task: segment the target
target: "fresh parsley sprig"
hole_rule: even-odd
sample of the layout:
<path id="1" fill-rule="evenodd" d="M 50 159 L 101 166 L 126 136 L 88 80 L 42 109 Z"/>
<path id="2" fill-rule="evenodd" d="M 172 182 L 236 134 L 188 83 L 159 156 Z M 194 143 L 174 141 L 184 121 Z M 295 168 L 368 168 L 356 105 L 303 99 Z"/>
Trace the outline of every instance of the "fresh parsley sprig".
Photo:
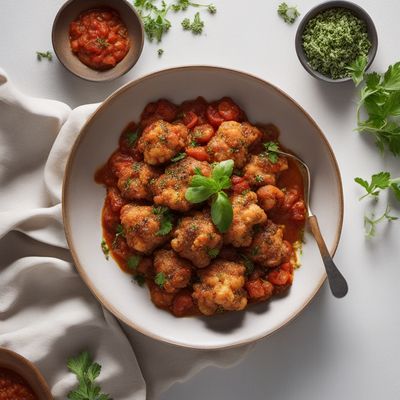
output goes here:
<path id="1" fill-rule="evenodd" d="M 279 16 L 287 23 L 292 25 L 300 14 L 296 6 L 288 6 L 286 2 L 282 2 L 278 7 L 277 11 Z"/>
<path id="2" fill-rule="evenodd" d="M 364 80 L 365 84 L 360 93 L 360 97 L 357 109 L 357 131 L 367 133 L 373 135 L 377 145 L 382 153 L 386 148 L 395 156 L 400 156 L 400 62 L 390 65 L 384 74 L 380 74 L 376 72 L 365 74 L 362 68 L 366 59 L 357 59 L 350 67 L 351 77 L 356 84 Z M 361 110 L 365 109 L 367 116 L 366 120 L 361 118 Z"/>
<path id="3" fill-rule="evenodd" d="M 67 398 L 71 400 L 113 400 L 108 394 L 101 393 L 101 388 L 95 381 L 100 374 L 101 370 L 101 365 L 93 361 L 90 355 L 86 350 L 77 356 L 69 359 L 67 363 L 67 366 L 70 371 L 75 374 L 79 383 L 78 388 L 68 393 Z"/>
<path id="4" fill-rule="evenodd" d="M 356 87 L 363 81 L 364 77 L 365 70 L 368 63 L 368 57 L 364 55 L 358 57 L 346 68 L 349 72 L 352 79 Z"/>
<path id="5" fill-rule="evenodd" d="M 370 238 L 375 236 L 376 234 L 377 225 L 381 222 L 385 220 L 389 221 L 387 222 L 393 221 L 398 219 L 398 217 L 389 214 L 391 210 L 388 204 L 384 212 L 380 217 L 376 218 L 374 213 L 371 214 L 371 216 L 364 215 L 364 224 L 365 232 L 366 236 Z"/>
<path id="6" fill-rule="evenodd" d="M 226 232 L 231 224 L 233 219 L 233 212 L 232 205 L 227 195 L 224 190 L 229 189 L 231 186 L 230 176 L 232 175 L 234 164 L 233 160 L 227 160 L 216 164 L 213 168 L 211 177 L 204 177 L 198 169 L 195 174 L 190 183 L 190 187 L 186 190 L 185 199 L 192 203 L 200 203 L 210 198 L 212 199 L 211 208 L 211 214 L 212 220 L 220 232 Z"/>
<path id="7" fill-rule="evenodd" d="M 191 22 L 189 18 L 185 18 L 181 23 L 182 26 L 184 30 L 188 30 L 192 31 L 193 34 L 201 34 L 203 30 L 204 26 L 204 22 L 201 20 L 199 11 L 197 12 L 194 17 L 193 22 Z"/>
<path id="8" fill-rule="evenodd" d="M 388 172 L 380 172 L 371 176 L 371 181 L 369 182 L 359 177 L 355 178 L 355 182 L 362 186 L 366 190 L 366 194 L 361 197 L 360 196 L 360 200 L 368 196 L 372 196 L 376 198 L 380 195 L 380 190 L 390 189 L 394 194 L 397 200 L 400 202 L 400 177 L 391 179 L 391 174 Z"/>
<path id="9" fill-rule="evenodd" d="M 173 216 L 171 212 L 168 207 L 162 206 L 154 206 L 152 211 L 153 213 L 154 214 L 158 216 L 160 223 L 160 228 L 156 234 L 156 236 L 163 236 L 169 234 L 173 227 Z"/>
<path id="10" fill-rule="evenodd" d="M 177 11 L 186 11 L 189 6 L 196 7 L 205 7 L 211 14 L 215 14 L 217 10 L 214 4 L 201 4 L 192 2 L 189 0 L 177 0 L 176 3 L 171 6 L 172 10 Z"/>
<path id="11" fill-rule="evenodd" d="M 271 141 L 269 142 L 263 143 L 263 145 L 265 149 L 265 151 L 270 162 L 274 164 L 278 161 L 279 155 L 277 152 L 280 150 L 279 145 L 277 142 Z"/>

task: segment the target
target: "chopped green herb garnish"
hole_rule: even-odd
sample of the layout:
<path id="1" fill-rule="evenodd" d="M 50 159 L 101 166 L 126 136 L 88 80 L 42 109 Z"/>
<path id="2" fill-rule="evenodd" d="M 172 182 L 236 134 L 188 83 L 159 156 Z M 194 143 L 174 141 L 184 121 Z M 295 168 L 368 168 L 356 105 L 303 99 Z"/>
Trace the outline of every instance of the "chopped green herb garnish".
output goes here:
<path id="1" fill-rule="evenodd" d="M 153 208 L 153 214 L 157 215 L 159 218 L 160 224 L 160 228 L 156 234 L 156 236 L 162 236 L 166 235 L 170 233 L 173 227 L 173 216 L 171 212 L 168 207 L 160 206 L 156 206 L 154 207 Z"/>
<path id="2" fill-rule="evenodd" d="M 231 186 L 230 176 L 232 175 L 234 163 L 233 160 L 227 160 L 214 164 L 212 171 L 212 176 L 208 177 L 202 176 L 200 170 L 196 171 L 196 175 L 193 176 L 190 183 L 190 187 L 186 190 L 185 197 L 190 203 L 200 203 L 211 197 L 212 201 L 211 206 L 211 215 L 213 223 L 215 224 L 220 232 L 226 232 L 231 224 L 233 217 L 233 212 L 232 205 L 227 195 L 224 190 L 229 189 Z"/>
<path id="3" fill-rule="evenodd" d="M 162 288 L 164 285 L 166 281 L 166 278 L 164 273 L 162 272 L 160 272 L 156 274 L 154 281 L 156 284 Z"/>
<path id="4" fill-rule="evenodd" d="M 246 275 L 250 275 L 254 270 L 254 264 L 246 255 L 242 254 L 239 255 L 242 257 L 244 265 L 245 265 L 246 271 Z"/>
<path id="5" fill-rule="evenodd" d="M 101 248 L 104 255 L 107 261 L 108 259 L 109 261 L 109 256 L 110 250 L 104 238 L 101 241 Z"/>
<path id="6" fill-rule="evenodd" d="M 212 248 L 214 249 L 209 249 L 207 252 L 208 255 L 212 258 L 216 258 L 218 255 L 220 251 L 218 248 Z"/>
<path id="7" fill-rule="evenodd" d="M 158 56 L 161 57 L 163 55 L 164 51 L 162 48 L 159 48 L 157 51 Z"/>
<path id="8" fill-rule="evenodd" d="M 335 7 L 321 12 L 309 20 L 305 27 L 302 38 L 302 45 L 307 58 L 308 63 L 311 68 L 333 79 L 338 79 L 350 76 L 349 68 L 354 61 L 360 56 L 367 56 L 371 47 L 371 43 L 368 38 L 366 23 L 353 14 L 349 9 Z"/>
<path id="9" fill-rule="evenodd" d="M 260 183 L 264 181 L 264 178 L 260 175 L 256 175 L 255 178 L 255 182 Z"/>
<path id="10" fill-rule="evenodd" d="M 113 241 L 112 243 L 112 247 L 115 248 L 118 242 L 118 238 L 121 237 L 125 237 L 125 234 L 123 226 L 120 224 L 118 224 L 116 230 L 115 236 Z"/>
<path id="11" fill-rule="evenodd" d="M 186 153 L 185 152 L 181 152 L 176 155 L 176 156 L 171 159 L 172 162 L 176 162 L 181 160 L 185 158 L 186 157 Z"/>
<path id="12" fill-rule="evenodd" d="M 279 156 L 277 152 L 277 151 L 281 150 L 279 148 L 279 144 L 276 142 L 271 141 L 269 142 L 263 143 L 263 145 L 267 154 L 267 156 L 270 162 L 274 164 L 278 161 Z"/>
<path id="13" fill-rule="evenodd" d="M 124 190 L 126 191 L 129 190 L 130 186 L 132 182 L 132 178 L 127 178 L 129 179 L 126 179 L 124 186 Z"/>
<path id="14" fill-rule="evenodd" d="M 127 143 L 129 147 L 133 146 L 136 142 L 138 138 L 140 130 L 138 127 L 135 131 L 129 131 L 126 133 Z"/>
<path id="15" fill-rule="evenodd" d="M 36 53 L 38 61 L 40 61 L 44 58 L 45 58 L 49 61 L 52 61 L 52 53 L 49 51 L 45 52 L 41 52 L 37 51 Z"/>
<path id="16" fill-rule="evenodd" d="M 97 38 L 96 41 L 99 46 L 99 47 L 103 48 L 107 48 L 110 44 L 103 38 Z"/>
<path id="17" fill-rule="evenodd" d="M 134 256 L 130 256 L 127 260 L 127 265 L 129 269 L 131 269 L 136 270 L 141 260 L 141 256 L 139 255 L 132 255 Z"/>
<path id="18" fill-rule="evenodd" d="M 113 400 L 108 394 L 101 393 L 101 387 L 95 382 L 101 371 L 101 365 L 93 361 L 89 353 L 86 351 L 81 353 L 77 357 L 68 359 L 67 366 L 69 371 L 76 375 L 79 384 L 78 388 L 69 392 L 67 398 L 71 400 Z"/>
<path id="19" fill-rule="evenodd" d="M 300 14 L 296 6 L 288 6 L 286 2 L 282 2 L 278 7 L 277 11 L 279 16 L 287 23 L 292 25 Z"/>

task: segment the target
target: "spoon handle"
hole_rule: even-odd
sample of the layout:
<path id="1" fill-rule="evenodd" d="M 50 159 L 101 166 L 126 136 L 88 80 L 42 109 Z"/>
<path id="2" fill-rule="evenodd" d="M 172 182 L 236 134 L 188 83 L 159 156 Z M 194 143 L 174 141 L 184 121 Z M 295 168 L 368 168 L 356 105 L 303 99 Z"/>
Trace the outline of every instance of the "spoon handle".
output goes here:
<path id="1" fill-rule="evenodd" d="M 330 288 L 333 295 L 338 298 L 342 298 L 347 294 L 348 290 L 348 286 L 346 280 L 336 266 L 327 248 L 319 227 L 317 218 L 314 214 L 308 218 L 309 224 L 313 235 L 316 241 L 319 248 L 326 271 Z"/>

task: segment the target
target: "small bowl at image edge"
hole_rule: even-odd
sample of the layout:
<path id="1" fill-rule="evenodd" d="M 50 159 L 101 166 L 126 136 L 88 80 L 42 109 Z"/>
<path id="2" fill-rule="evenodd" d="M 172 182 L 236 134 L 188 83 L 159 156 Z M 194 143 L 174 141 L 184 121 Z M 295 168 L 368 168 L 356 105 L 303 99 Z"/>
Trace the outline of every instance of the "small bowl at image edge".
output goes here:
<path id="1" fill-rule="evenodd" d="M 302 45 L 302 38 L 304 30 L 308 22 L 317 15 L 326 10 L 334 8 L 340 8 L 347 9 L 353 13 L 357 17 L 366 23 L 368 37 L 371 43 L 371 47 L 368 54 L 368 63 L 366 69 L 371 65 L 376 55 L 378 44 L 378 38 L 376 29 L 372 19 L 366 11 L 356 4 L 346 1 L 328 1 L 314 7 L 303 17 L 298 27 L 295 39 L 295 44 L 296 52 L 300 62 L 308 73 L 314 77 L 320 80 L 332 83 L 340 83 L 350 81 L 350 77 L 338 79 L 333 79 L 311 68 L 308 61 Z"/>
<path id="2" fill-rule="evenodd" d="M 38 369 L 33 363 L 22 356 L 6 348 L 0 347 L 0 368 L 4 368 L 10 370 L 19 375 L 27 382 L 39 400 L 54 400 L 49 388 L 44 378 Z"/>
<path id="3" fill-rule="evenodd" d="M 144 41 L 144 30 L 141 20 L 133 6 L 127 0 L 69 0 L 61 7 L 56 16 L 53 23 L 52 34 L 52 41 L 55 54 L 64 67 L 77 76 L 88 81 L 109 81 L 117 78 L 123 75 L 131 69 L 137 62 L 142 52 Z M 74 55 L 70 47 L 69 30 L 69 25 L 73 21 L 83 12 L 87 10 L 101 8 L 110 8 L 117 11 L 127 28 L 130 42 L 130 49 L 124 58 L 114 67 L 110 69 L 102 71 L 95 70 L 90 68 L 80 61 L 78 57 Z"/>

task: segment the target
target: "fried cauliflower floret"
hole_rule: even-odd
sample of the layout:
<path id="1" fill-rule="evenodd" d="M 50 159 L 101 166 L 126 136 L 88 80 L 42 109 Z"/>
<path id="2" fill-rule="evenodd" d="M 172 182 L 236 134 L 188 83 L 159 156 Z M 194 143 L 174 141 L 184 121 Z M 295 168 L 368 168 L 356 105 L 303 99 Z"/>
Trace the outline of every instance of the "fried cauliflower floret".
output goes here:
<path id="1" fill-rule="evenodd" d="M 182 124 L 171 124 L 162 120 L 158 120 L 145 128 L 138 142 L 138 150 L 143 154 L 145 162 L 152 165 L 156 165 L 164 163 L 171 160 L 176 154 L 186 146 L 188 138 L 188 129 Z"/>
<path id="2" fill-rule="evenodd" d="M 198 306 L 199 310 L 206 315 L 211 315 L 218 311 L 228 310 L 231 311 L 236 311 L 244 309 L 247 304 L 246 292 L 243 288 L 245 283 L 245 269 L 244 264 L 218 259 L 208 267 L 199 271 L 200 282 L 194 285 L 193 297 Z"/>
<path id="3" fill-rule="evenodd" d="M 252 186 L 276 185 L 276 175 L 281 172 L 288 169 L 288 163 L 286 157 L 279 157 L 277 161 L 274 163 L 271 162 L 266 153 L 261 153 L 258 155 L 252 155 L 248 164 L 243 169 L 244 174 L 243 176 Z"/>
<path id="4" fill-rule="evenodd" d="M 150 294 L 151 299 L 152 301 L 157 307 L 165 309 L 169 307 L 172 303 L 174 298 L 174 294 L 173 293 L 169 293 L 153 282 L 152 281 L 148 281 L 148 286 Z"/>
<path id="5" fill-rule="evenodd" d="M 240 169 L 246 164 L 248 157 L 248 148 L 255 142 L 261 138 L 261 132 L 255 127 L 247 123 L 241 123 L 233 121 L 226 122 L 223 122 L 219 127 L 214 137 L 213 136 L 207 146 L 207 151 L 213 161 L 219 162 L 225 160 L 230 159 L 234 160 L 235 167 Z"/>
<path id="6" fill-rule="evenodd" d="M 176 293 L 180 289 L 186 287 L 190 283 L 192 268 L 189 262 L 181 258 L 172 250 L 159 250 L 154 253 L 154 270 L 155 274 L 162 274 L 164 282 L 161 287 L 168 293 Z"/>
<path id="7" fill-rule="evenodd" d="M 265 213 L 257 204 L 257 197 L 256 193 L 250 191 L 242 194 L 235 194 L 230 197 L 233 210 L 233 220 L 228 230 L 224 235 L 224 244 L 231 244 L 235 247 L 245 247 L 250 245 L 252 241 L 253 227 L 255 225 L 264 223 L 267 219 L 267 215 Z"/>
<path id="8" fill-rule="evenodd" d="M 151 206 L 144 206 L 132 204 L 129 204 L 122 207 L 120 215 L 122 225 L 125 233 L 125 237 L 129 247 L 141 253 L 151 253 L 154 249 L 168 241 L 170 239 L 170 235 L 157 235 L 157 233 L 160 229 L 161 225 L 160 216 L 155 214 Z"/>
<path id="9" fill-rule="evenodd" d="M 283 240 L 284 228 L 282 225 L 277 225 L 271 221 L 269 219 L 259 232 L 255 233 L 251 245 L 247 251 L 248 257 L 254 262 L 265 268 L 269 268 L 277 266 L 287 259 L 290 250 L 286 241 Z"/>
<path id="10" fill-rule="evenodd" d="M 285 198 L 285 193 L 281 190 L 275 186 L 271 185 L 267 185 L 262 187 L 257 190 L 258 203 L 266 212 L 276 207 L 280 207 L 283 203 Z"/>
<path id="11" fill-rule="evenodd" d="M 196 212 L 192 215 L 181 219 L 174 233 L 174 238 L 171 242 L 172 248 L 181 256 L 191 261 L 197 268 L 203 268 L 210 264 L 211 260 L 217 256 L 223 243 L 222 237 L 215 227 L 208 212 L 204 211 L 202 212 Z"/>
<path id="12" fill-rule="evenodd" d="M 161 174 L 154 167 L 142 162 L 134 162 L 130 165 L 122 169 L 119 176 L 118 183 L 118 187 L 123 198 L 130 200 L 140 199 L 147 200 L 152 200 L 152 194 L 150 188 L 150 182 Z"/>
<path id="13" fill-rule="evenodd" d="M 195 170 L 197 169 L 205 176 L 211 176 L 211 166 L 206 162 L 196 160 L 190 157 L 187 157 L 180 161 L 167 167 L 164 174 L 154 181 L 152 188 L 154 195 L 154 203 L 166 206 L 171 209 L 184 212 L 189 210 L 191 208 L 192 204 L 185 199 L 185 194 L 191 179 L 195 174 Z"/>

